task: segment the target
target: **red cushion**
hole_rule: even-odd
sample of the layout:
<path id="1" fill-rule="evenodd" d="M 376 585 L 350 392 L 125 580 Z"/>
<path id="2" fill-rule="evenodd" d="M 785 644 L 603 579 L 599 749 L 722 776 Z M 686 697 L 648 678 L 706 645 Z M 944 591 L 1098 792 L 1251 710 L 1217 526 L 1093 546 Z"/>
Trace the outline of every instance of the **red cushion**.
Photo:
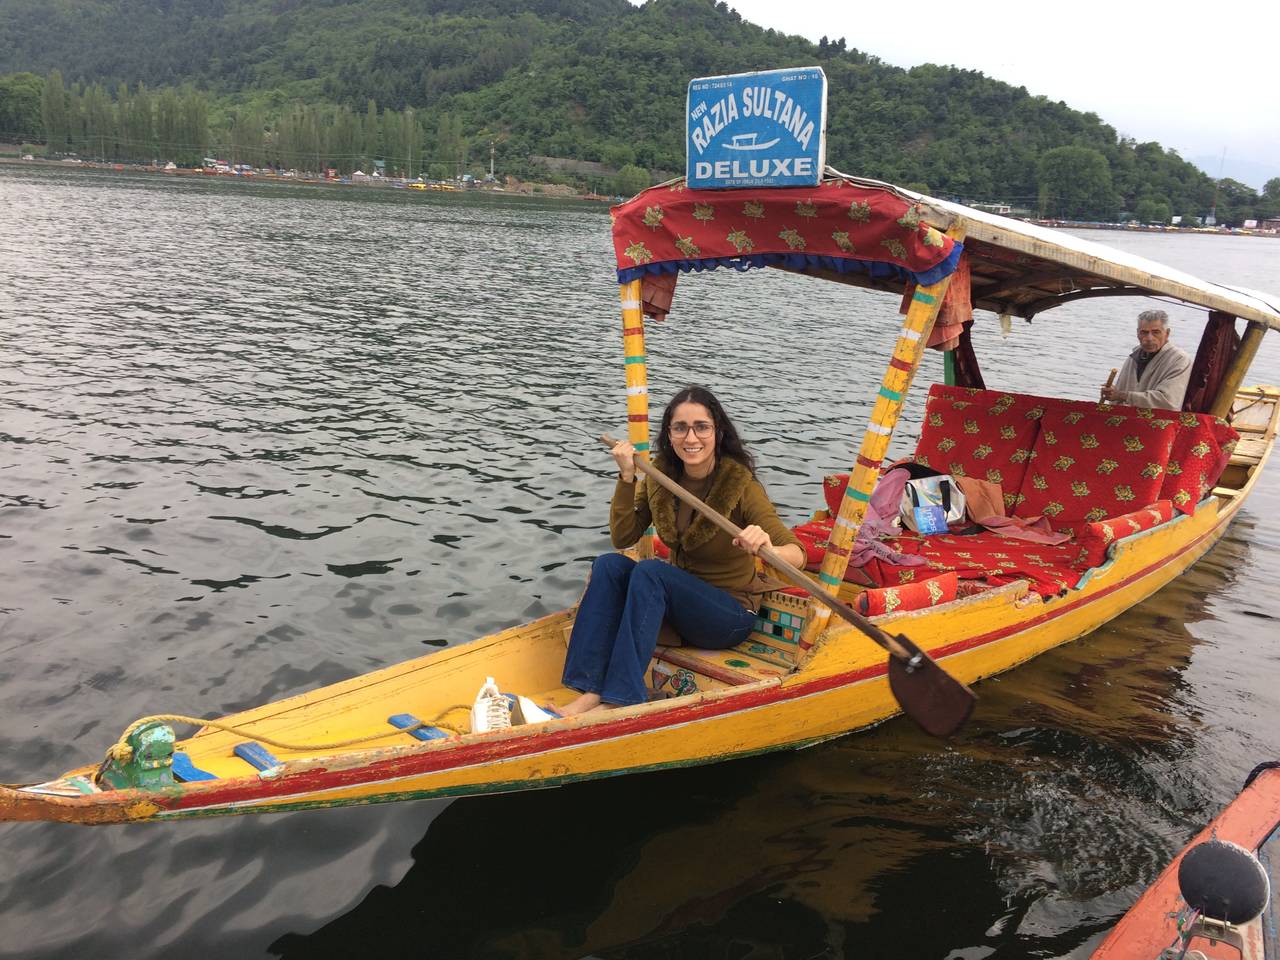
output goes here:
<path id="1" fill-rule="evenodd" d="M 1028 580 L 1031 589 L 1046 597 L 1058 595 L 1078 584 L 1082 572 L 1074 566 L 1080 549 L 1073 541 L 1055 545 L 1034 544 L 1003 537 L 991 531 L 974 535 L 939 535 L 922 538 L 902 536 L 889 541 L 890 546 L 903 553 L 919 555 L 927 561 L 927 567 L 894 567 L 873 559 L 863 570 L 884 587 L 920 581 L 944 572 L 955 572 L 960 579 L 980 580 L 989 586 L 1003 585 L 1022 579 Z"/>
<path id="2" fill-rule="evenodd" d="M 957 594 L 958 580 L 956 573 L 946 573 L 926 580 L 898 586 L 864 590 L 858 597 L 858 610 L 869 616 L 877 616 L 890 613 L 922 609 L 955 600 Z"/>
<path id="3" fill-rule="evenodd" d="M 792 532 L 797 536 L 806 553 L 806 566 L 812 568 L 820 567 L 827 548 L 833 524 L 830 520 L 817 520 L 792 528 Z"/>
<path id="4" fill-rule="evenodd" d="M 656 557 L 664 560 L 669 558 L 670 550 L 668 546 L 655 533 L 652 537 L 655 558 Z"/>
<path id="5" fill-rule="evenodd" d="M 1022 485 L 1038 427 L 1037 416 L 1019 406 L 1016 395 L 986 391 L 974 391 L 934 384 L 930 389 L 920 438 L 914 457 L 916 463 L 958 476 L 976 477 L 1000 485 L 1008 509 L 1013 506 L 1015 495 Z"/>
<path id="6" fill-rule="evenodd" d="M 959 400 L 980 400 L 986 398 L 993 400 L 1001 394 L 997 392 L 979 388 L 963 387 L 939 383 L 935 383 L 930 386 L 928 393 L 931 396 L 936 396 L 944 399 Z"/>
<path id="7" fill-rule="evenodd" d="M 834 518 L 838 513 L 850 479 L 850 473 L 829 475 L 824 478 L 823 492 L 830 514 Z"/>
<path id="8" fill-rule="evenodd" d="M 1223 420 L 1206 414 L 1182 413 L 1179 417 L 1179 430 L 1172 449 L 1160 496 L 1168 499 L 1183 513 L 1192 513 L 1197 505 L 1216 484 L 1240 435 Z"/>
<path id="9" fill-rule="evenodd" d="M 1077 411 L 1177 419 L 1178 427 L 1159 494 L 1160 499 L 1169 499 L 1179 511 L 1190 514 L 1216 483 L 1225 467 L 1238 434 L 1223 419 L 1200 413 L 1182 413 L 1121 405 L 1107 405 L 1094 402 L 1016 395 L 1019 407 L 1025 410 L 1039 407 L 1045 410 Z M 962 389 L 953 387 L 946 390 L 955 391 Z"/>
<path id="10" fill-rule="evenodd" d="M 1176 413 L 1161 418 L 1148 411 L 1089 413 L 1079 410 L 1051 409 L 1044 413 L 1032 456 L 1032 464 L 1021 487 L 1013 515 L 1020 517 L 1048 516 L 1055 529 L 1069 528 L 1077 521 L 1095 521 L 1124 514 L 1157 501 L 1177 428 Z"/>
<path id="11" fill-rule="evenodd" d="M 1162 499 L 1148 507 L 1115 518 L 1083 524 L 1076 536 L 1080 551 L 1077 563 L 1080 568 L 1089 568 L 1099 566 L 1105 561 L 1109 546 L 1114 542 L 1170 520 L 1174 514 L 1171 501 Z"/>

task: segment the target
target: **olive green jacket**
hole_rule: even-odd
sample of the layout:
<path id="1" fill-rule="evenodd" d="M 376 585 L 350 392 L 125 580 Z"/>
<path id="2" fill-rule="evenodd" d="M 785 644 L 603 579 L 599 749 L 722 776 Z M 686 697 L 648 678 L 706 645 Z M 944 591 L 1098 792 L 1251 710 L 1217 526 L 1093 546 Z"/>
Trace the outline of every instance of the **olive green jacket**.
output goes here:
<path id="1" fill-rule="evenodd" d="M 758 583 L 754 557 L 734 546 L 730 536 L 700 514 L 696 514 L 682 535 L 677 534 L 676 515 L 677 500 L 667 489 L 642 479 L 628 483 L 619 478 L 611 504 L 610 528 L 613 545 L 620 548 L 636 543 L 651 523 L 670 552 L 669 562 L 694 574 L 710 584 L 735 594 L 754 593 L 753 584 Z M 744 465 L 723 457 L 716 465 L 706 503 L 740 527 L 758 525 L 767 533 L 775 547 L 800 542 L 781 520 L 761 485 Z M 657 467 L 670 476 L 671 472 L 659 461 Z"/>

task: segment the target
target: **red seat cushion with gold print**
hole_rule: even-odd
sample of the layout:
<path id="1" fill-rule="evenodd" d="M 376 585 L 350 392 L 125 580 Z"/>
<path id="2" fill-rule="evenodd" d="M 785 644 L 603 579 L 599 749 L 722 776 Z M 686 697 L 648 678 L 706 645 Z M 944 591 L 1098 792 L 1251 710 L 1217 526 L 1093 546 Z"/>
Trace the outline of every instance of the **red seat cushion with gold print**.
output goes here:
<path id="1" fill-rule="evenodd" d="M 1073 541 L 1055 545 L 1035 544 L 1003 537 L 991 531 L 974 535 L 937 535 L 925 537 L 903 536 L 889 541 L 891 546 L 902 553 L 918 555 L 926 560 L 927 566 L 896 567 L 874 558 L 864 569 L 874 582 L 886 587 L 918 582 L 945 572 L 954 572 L 962 580 L 980 580 L 991 586 L 1006 584 L 1021 579 L 1028 580 L 1031 589 L 1046 597 L 1055 596 L 1077 585 L 1082 573 L 1074 566 L 1080 549 Z"/>
<path id="2" fill-rule="evenodd" d="M 826 551 L 833 526 L 833 522 L 829 520 L 817 520 L 792 528 L 792 531 L 799 540 L 806 553 L 806 566 L 810 568 L 820 567 Z"/>
<path id="3" fill-rule="evenodd" d="M 1022 484 L 1038 428 L 1037 418 L 1019 406 L 1016 395 L 989 391 L 973 391 L 934 384 L 930 389 L 920 438 L 914 457 L 916 463 L 958 476 L 976 477 L 1000 485 L 1008 509 Z"/>
<path id="4" fill-rule="evenodd" d="M 1239 434 L 1223 420 L 1206 414 L 1183 413 L 1179 416 L 1179 430 L 1172 449 L 1160 496 L 1171 500 L 1175 507 L 1184 513 L 1192 513 L 1197 505 L 1215 485 L 1226 465 Z"/>
<path id="5" fill-rule="evenodd" d="M 1050 409 L 1044 412 L 1028 470 L 1012 515 L 1020 517 L 1048 516 L 1055 529 L 1069 529 L 1080 521 L 1095 521 L 1124 514 L 1157 501 L 1177 429 L 1176 414 L 1161 417 L 1150 411 L 1090 413 L 1079 410 Z"/>
<path id="6" fill-rule="evenodd" d="M 1172 501 L 1175 508 L 1189 515 L 1216 484 L 1240 435 L 1222 419 L 1199 413 L 1183 413 L 1122 405 L 1110 405 L 1093 402 L 1018 395 L 1018 404 L 1026 410 L 1037 406 L 1049 410 L 1094 412 L 1177 420 L 1178 426 L 1158 497 Z M 953 391 L 962 388 L 946 388 Z"/>
<path id="7" fill-rule="evenodd" d="M 1113 542 L 1169 521 L 1173 516 L 1173 507 L 1170 500 L 1162 499 L 1148 507 L 1106 520 L 1083 524 L 1077 534 L 1076 541 L 1080 549 L 1077 566 L 1081 568 L 1099 567 L 1106 559 L 1107 551 Z"/>
<path id="8" fill-rule="evenodd" d="M 823 493 L 831 516 L 835 517 L 838 513 L 850 479 L 850 473 L 829 475 L 824 478 Z"/>
<path id="9" fill-rule="evenodd" d="M 859 611 L 869 616 L 874 616 L 927 608 L 954 600 L 957 596 L 958 580 L 956 573 L 952 572 L 917 582 L 896 586 L 864 590 L 859 596 L 857 603 Z"/>

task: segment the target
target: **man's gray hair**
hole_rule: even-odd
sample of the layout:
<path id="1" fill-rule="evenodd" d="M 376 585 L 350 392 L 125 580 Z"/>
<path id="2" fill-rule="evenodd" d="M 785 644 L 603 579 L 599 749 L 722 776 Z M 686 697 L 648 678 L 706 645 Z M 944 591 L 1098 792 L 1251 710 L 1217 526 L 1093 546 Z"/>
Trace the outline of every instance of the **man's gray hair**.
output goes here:
<path id="1" fill-rule="evenodd" d="M 1138 316 L 1137 321 L 1139 325 L 1145 322 L 1159 322 L 1161 326 L 1167 329 L 1169 325 L 1167 312 L 1160 309 L 1152 309 L 1141 312 Z"/>

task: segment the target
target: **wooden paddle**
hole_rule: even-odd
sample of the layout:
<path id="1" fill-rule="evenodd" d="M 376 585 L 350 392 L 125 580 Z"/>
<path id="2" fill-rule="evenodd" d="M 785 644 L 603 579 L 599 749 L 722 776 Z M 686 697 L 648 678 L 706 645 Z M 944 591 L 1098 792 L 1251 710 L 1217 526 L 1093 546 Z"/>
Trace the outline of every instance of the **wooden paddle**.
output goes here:
<path id="1" fill-rule="evenodd" d="M 1112 387 L 1117 376 L 1118 372 L 1118 368 L 1112 368 L 1103 389 L 1104 391 Z"/>
<path id="2" fill-rule="evenodd" d="M 949 736 L 961 728 L 972 712 L 976 698 L 973 692 L 946 672 L 926 653 L 905 635 L 891 636 L 813 581 L 769 547 L 760 549 L 760 555 L 788 581 L 825 604 L 889 653 L 888 672 L 890 687 L 902 709 L 929 734 L 942 737 Z M 735 538 L 741 535 L 741 529 L 640 457 L 634 458 L 634 467 Z M 600 439 L 611 450 L 618 442 L 606 434 Z"/>

